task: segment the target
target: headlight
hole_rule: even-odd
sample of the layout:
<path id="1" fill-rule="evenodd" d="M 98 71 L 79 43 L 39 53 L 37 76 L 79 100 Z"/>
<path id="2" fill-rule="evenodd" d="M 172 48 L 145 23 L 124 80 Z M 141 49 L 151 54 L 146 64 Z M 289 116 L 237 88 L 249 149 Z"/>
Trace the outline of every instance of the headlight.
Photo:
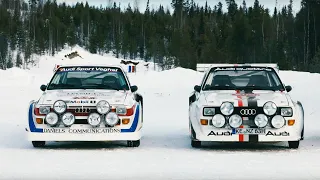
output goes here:
<path id="1" fill-rule="evenodd" d="M 242 120 L 241 116 L 234 114 L 236 115 L 232 115 L 229 119 L 229 125 L 234 128 L 237 128 L 241 126 L 242 124 Z"/>
<path id="2" fill-rule="evenodd" d="M 67 106 L 65 102 L 61 100 L 59 100 L 55 102 L 53 106 L 54 111 L 59 114 L 61 114 L 65 112 L 67 108 Z"/>
<path id="3" fill-rule="evenodd" d="M 48 114 L 50 111 L 50 106 L 40 106 L 39 109 L 39 113 L 42 114 Z"/>
<path id="4" fill-rule="evenodd" d="M 261 128 L 265 127 L 268 123 L 268 119 L 266 115 L 262 114 L 258 114 L 255 118 L 254 121 L 257 126 Z"/>
<path id="5" fill-rule="evenodd" d="M 213 116 L 212 121 L 213 126 L 218 127 L 216 128 L 220 128 L 224 126 L 225 124 L 225 118 L 224 116 L 220 114 L 217 114 Z"/>
<path id="6" fill-rule="evenodd" d="M 232 114 L 234 110 L 234 107 L 232 103 L 228 102 L 224 102 L 224 104 L 223 102 L 220 108 L 221 113 L 225 115 L 227 115 L 227 116 Z"/>
<path id="7" fill-rule="evenodd" d="M 268 101 L 270 102 L 265 103 L 263 107 L 263 110 L 266 115 L 274 115 L 276 113 L 277 109 L 277 107 L 275 103 Z"/>
<path id="8" fill-rule="evenodd" d="M 59 119 L 57 114 L 53 112 L 51 112 L 47 114 L 45 118 L 46 123 L 50 125 L 51 126 L 55 126 L 58 122 Z"/>
<path id="9" fill-rule="evenodd" d="M 116 107 L 116 113 L 119 114 L 123 115 L 127 114 L 127 110 L 125 106 L 120 106 Z"/>
<path id="10" fill-rule="evenodd" d="M 75 116 L 71 113 L 67 112 L 69 113 L 65 113 L 62 117 L 62 121 L 65 126 L 70 126 L 74 124 L 75 120 Z"/>
<path id="11" fill-rule="evenodd" d="M 91 126 L 95 127 L 99 126 L 101 122 L 101 118 L 99 114 L 97 113 L 93 113 L 89 115 L 87 120 L 88 122 Z"/>
<path id="12" fill-rule="evenodd" d="M 117 114 L 113 112 L 108 113 L 105 117 L 105 120 L 108 125 L 113 126 L 117 124 L 119 120 L 119 118 Z"/>
<path id="13" fill-rule="evenodd" d="M 284 126 L 285 124 L 285 120 L 282 116 L 278 115 L 277 115 L 272 118 L 271 123 L 274 128 L 278 128 L 278 129 Z"/>
<path id="14" fill-rule="evenodd" d="M 211 108 L 205 107 L 203 110 L 203 115 L 206 116 L 213 116 L 215 113 L 215 108 Z"/>
<path id="15" fill-rule="evenodd" d="M 111 108 L 109 103 L 107 101 L 103 100 L 102 100 L 98 102 L 96 108 L 97 106 L 97 111 L 101 114 L 105 114 L 109 112 Z"/>
<path id="16" fill-rule="evenodd" d="M 293 109 L 289 107 L 290 108 L 281 108 L 281 116 L 290 117 L 293 115 Z"/>

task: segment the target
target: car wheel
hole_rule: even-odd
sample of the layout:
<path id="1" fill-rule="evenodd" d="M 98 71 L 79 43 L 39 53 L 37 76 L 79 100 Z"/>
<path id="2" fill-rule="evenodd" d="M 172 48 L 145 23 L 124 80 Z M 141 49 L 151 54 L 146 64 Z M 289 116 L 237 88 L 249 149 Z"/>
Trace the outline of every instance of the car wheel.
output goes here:
<path id="1" fill-rule="evenodd" d="M 201 146 L 201 141 L 199 141 L 191 140 L 191 146 L 195 148 L 200 148 Z"/>
<path id="2" fill-rule="evenodd" d="M 300 141 L 289 141 L 288 144 L 289 144 L 289 148 L 294 149 L 300 148 L 299 147 Z"/>
<path id="3" fill-rule="evenodd" d="M 127 141 L 127 146 L 130 147 L 139 147 L 140 145 L 140 140 L 135 140 L 137 141 Z"/>
<path id="4" fill-rule="evenodd" d="M 32 143 L 33 147 L 37 147 L 36 148 L 40 147 L 44 147 L 45 145 L 45 141 L 32 141 Z"/>

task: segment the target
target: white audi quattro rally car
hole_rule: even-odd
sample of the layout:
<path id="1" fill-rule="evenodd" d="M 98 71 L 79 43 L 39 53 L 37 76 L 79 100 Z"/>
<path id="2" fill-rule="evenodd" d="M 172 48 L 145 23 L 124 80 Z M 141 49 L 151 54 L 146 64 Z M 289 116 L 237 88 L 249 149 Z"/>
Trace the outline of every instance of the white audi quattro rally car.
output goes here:
<path id="1" fill-rule="evenodd" d="M 298 148 L 300 140 L 303 140 L 304 134 L 304 111 L 301 103 L 293 101 L 288 93 L 292 90 L 291 86 L 284 86 L 277 73 L 278 69 L 271 64 L 270 66 L 266 65 L 250 65 L 246 64 L 232 65 L 227 65 L 221 64 L 219 65 L 213 65 L 206 70 L 201 85 L 196 85 L 193 92 L 189 98 L 189 124 L 192 147 L 201 147 L 201 141 L 230 142 L 251 142 L 255 143 L 266 142 L 288 142 L 290 148 Z"/>
<path id="2" fill-rule="evenodd" d="M 26 129 L 28 136 L 28 140 L 31 141 L 34 147 L 40 147 L 45 146 L 45 141 L 127 141 L 127 146 L 132 147 L 139 147 L 141 136 L 141 130 L 143 122 L 143 98 L 141 94 L 137 93 L 138 86 L 131 86 L 128 78 L 126 74 L 120 66 L 108 66 L 104 65 L 100 66 L 88 65 L 83 66 L 79 65 L 69 65 L 67 66 L 58 66 L 52 78 L 48 84 L 40 87 L 43 93 L 39 100 L 30 102 L 28 114 L 28 126 Z"/>

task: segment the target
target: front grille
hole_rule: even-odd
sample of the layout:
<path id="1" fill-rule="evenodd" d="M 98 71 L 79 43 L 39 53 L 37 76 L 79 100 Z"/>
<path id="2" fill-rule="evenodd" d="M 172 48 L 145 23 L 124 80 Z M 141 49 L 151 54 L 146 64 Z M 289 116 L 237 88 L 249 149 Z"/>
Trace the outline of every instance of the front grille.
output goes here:
<path id="1" fill-rule="evenodd" d="M 79 117 L 75 119 L 75 123 L 73 124 L 88 124 L 87 119 L 88 116 L 92 113 L 98 113 L 96 107 L 94 106 L 69 106 L 66 112 L 70 112 L 71 113 L 75 115 L 73 116 L 82 116 L 84 117 L 80 118 Z M 117 125 L 119 125 L 121 124 L 120 119 Z M 115 112 L 115 109 L 111 109 L 112 112 Z M 59 115 L 59 119 L 61 119 L 62 115 Z M 45 122 L 44 120 L 44 124 L 48 124 Z M 109 127 L 107 124 L 106 127 Z M 53 110 L 52 111 L 53 113 Z"/>
<path id="2" fill-rule="evenodd" d="M 243 120 L 243 125 L 248 126 L 251 128 L 257 128 L 257 127 L 254 122 L 254 118 L 259 114 L 264 114 L 263 109 L 263 107 L 234 107 L 234 111 L 233 112 L 230 116 L 226 116 L 227 121 L 228 123 L 228 118 L 233 115 L 235 114 L 239 115 L 244 118 L 244 117 L 249 119 L 246 120 Z M 270 116 L 266 116 L 268 117 L 268 125 L 266 126 L 270 126 L 271 124 L 271 119 L 276 115 L 281 115 L 281 111 L 279 107 L 274 115 Z M 222 114 L 220 110 L 220 107 L 215 107 L 215 113 L 218 114 Z M 227 127 L 229 126 L 227 122 L 226 124 L 225 127 Z M 211 123 L 210 123 L 211 125 L 213 124 Z M 245 112 L 247 113 L 242 113 Z M 256 113 L 253 113 L 254 112 Z M 245 115 L 242 115 L 243 114 Z"/>
<path id="3" fill-rule="evenodd" d="M 259 114 L 264 114 L 263 109 L 263 107 L 234 107 L 234 111 L 230 116 L 234 114 L 237 114 L 243 117 L 254 117 Z M 220 110 L 220 107 L 216 107 L 215 110 L 216 114 L 222 114 Z M 280 108 L 278 108 L 275 114 L 275 115 L 269 117 L 272 117 L 276 115 L 281 115 Z M 247 112 L 250 111 L 255 111 L 255 113 L 246 113 L 242 114 L 241 112 Z"/>

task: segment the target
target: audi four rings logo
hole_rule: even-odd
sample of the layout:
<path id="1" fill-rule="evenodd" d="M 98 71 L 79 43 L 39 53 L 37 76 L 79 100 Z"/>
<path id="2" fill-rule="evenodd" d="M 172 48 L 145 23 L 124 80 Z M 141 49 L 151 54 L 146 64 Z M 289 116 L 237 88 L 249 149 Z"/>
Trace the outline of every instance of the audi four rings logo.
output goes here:
<path id="1" fill-rule="evenodd" d="M 241 115 L 255 115 L 256 114 L 256 110 L 254 109 L 242 109 L 240 112 Z"/>

